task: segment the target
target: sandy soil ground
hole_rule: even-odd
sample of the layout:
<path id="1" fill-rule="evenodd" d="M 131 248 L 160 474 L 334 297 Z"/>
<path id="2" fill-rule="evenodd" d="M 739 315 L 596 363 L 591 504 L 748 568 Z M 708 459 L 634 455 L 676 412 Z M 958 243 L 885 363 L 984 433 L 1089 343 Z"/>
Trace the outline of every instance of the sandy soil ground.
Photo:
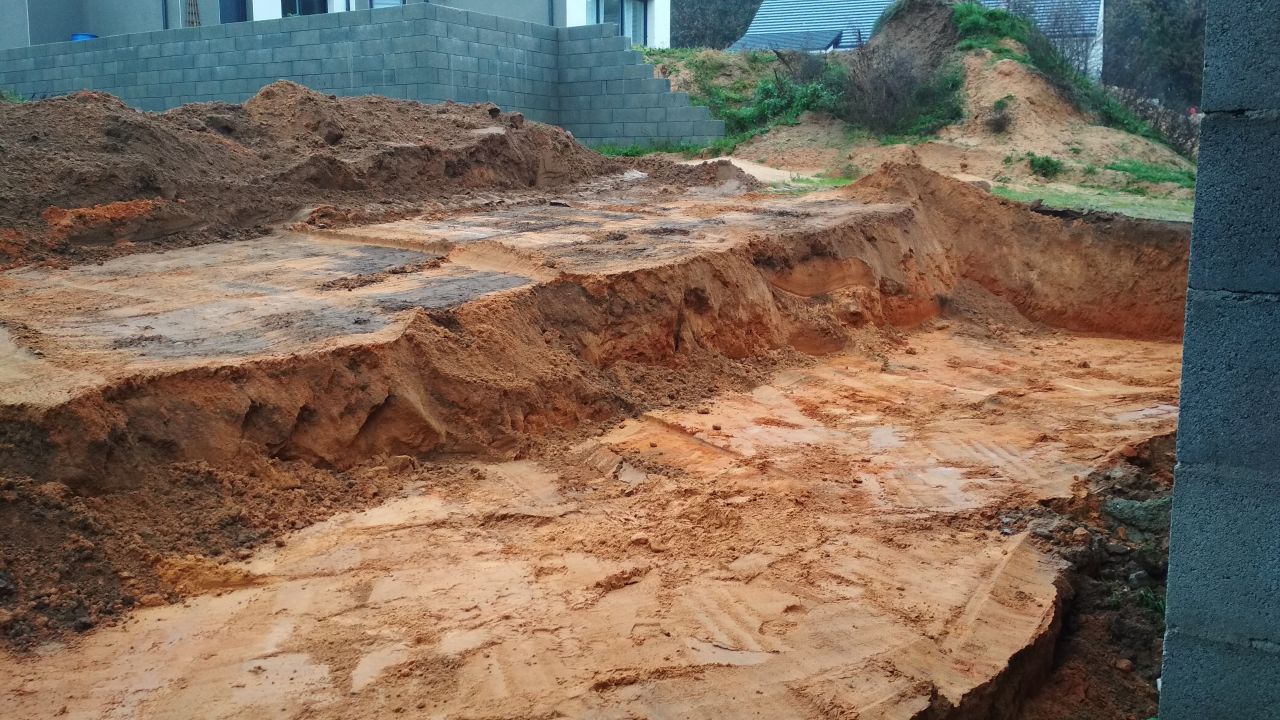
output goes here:
<path id="1" fill-rule="evenodd" d="M 325 230 L 308 223 L 255 240 L 136 255 L 59 270 L 31 266 L 2 273 L 5 371 L 0 376 L 0 543 L 5 549 L 1 696 L 14 717 L 154 718 L 203 717 L 685 717 L 1011 717 L 1028 688 L 1050 673 L 1069 567 L 1053 544 L 1027 533 L 1027 509 L 1087 491 L 1086 476 L 1113 448 L 1173 430 L 1187 239 L 1179 226 L 1045 216 L 916 166 L 891 166 L 846 190 L 794 198 L 734 194 L 742 187 L 548 196 L 546 204 L 434 214 L 389 223 Z"/>
<path id="2" fill-rule="evenodd" d="M 913 717 L 932 703 L 971 703 L 1022 648 L 1035 645 L 1055 623 L 1060 562 L 1002 524 L 1002 511 L 1070 494 L 1083 475 L 1112 447 L 1174 427 L 1178 347 L 1173 344 L 1076 337 L 1030 328 L 1012 332 L 974 323 L 959 306 L 955 319 L 912 332 L 880 361 L 839 355 L 776 376 L 750 392 L 721 394 L 694 408 L 656 410 L 627 421 L 597 438 L 514 462 L 468 463 L 409 471 L 409 489 L 383 506 L 321 522 L 242 562 L 226 588 L 215 578 L 182 605 L 140 611 L 131 621 L 64 648 L 46 645 L 33 656 L 8 658 L 0 687 L 13 717 L 177 718 L 201 707 L 201 717 L 382 717 L 397 710 L 429 717 L 830 717 Z"/>
<path id="3" fill-rule="evenodd" d="M 657 186 L 719 185 L 730 177 L 745 178 L 722 167 L 689 168 L 654 158 L 606 159 L 579 144 L 561 128 L 528 121 L 519 113 L 503 113 L 495 104 L 425 104 L 376 96 L 330 97 L 285 80 L 265 87 L 243 104 L 207 103 L 185 105 L 159 114 L 138 112 L 110 95 L 86 92 L 29 103 L 0 103 L 0 268 L 34 263 L 60 267 L 156 248 L 170 248 L 265 234 L 271 226 L 301 217 L 323 226 L 376 221 L 453 209 L 545 199 L 544 193 L 631 174 Z"/>

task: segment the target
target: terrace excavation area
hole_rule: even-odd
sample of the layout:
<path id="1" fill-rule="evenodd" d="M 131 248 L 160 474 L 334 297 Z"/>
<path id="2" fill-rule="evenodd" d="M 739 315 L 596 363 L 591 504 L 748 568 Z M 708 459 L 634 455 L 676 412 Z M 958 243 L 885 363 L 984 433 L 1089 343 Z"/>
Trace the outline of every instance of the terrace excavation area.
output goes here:
<path id="1" fill-rule="evenodd" d="M 1012 718 L 1050 676 L 1071 593 L 1071 548 L 1091 535 L 1053 512 L 1084 501 L 1100 468 L 1175 427 L 1188 228 L 1172 224 L 1042 214 L 917 166 L 888 165 L 847 189 L 800 196 L 611 190 L 336 229 L 297 225 L 258 238 L 137 254 L 61 269 L 26 265 L 0 273 L 0 463 L 3 629 L 12 646 L 0 658 L 0 699 L 7 718 L 384 718 Z"/>

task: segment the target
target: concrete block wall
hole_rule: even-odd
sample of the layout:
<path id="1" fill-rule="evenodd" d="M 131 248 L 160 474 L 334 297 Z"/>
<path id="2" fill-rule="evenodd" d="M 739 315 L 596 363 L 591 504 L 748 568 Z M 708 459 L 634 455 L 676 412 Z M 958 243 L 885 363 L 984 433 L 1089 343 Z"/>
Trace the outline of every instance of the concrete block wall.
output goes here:
<path id="1" fill-rule="evenodd" d="M 450 99 L 462 102 L 490 101 L 545 122 L 556 122 L 558 44 L 552 27 L 420 3 L 394 7 L 114 36 L 81 43 L 59 43 L 9 50 L 0 55 L 0 85 L 27 97 L 89 89 L 108 91 L 140 109 L 158 111 L 189 102 L 214 101 L 241 102 L 276 79 L 288 79 L 331 94 L 374 94 L 432 102 Z"/>
<path id="2" fill-rule="evenodd" d="M 705 145 L 725 134 L 724 122 L 713 118 L 705 107 L 691 105 L 687 94 L 672 92 L 668 80 L 654 77 L 653 69 L 631 46 L 628 38 L 618 36 L 612 24 L 557 28 L 560 50 L 559 80 L 560 124 L 586 144 L 651 145 L 669 142 Z"/>
<path id="3" fill-rule="evenodd" d="M 1177 469 L 1174 495 L 1160 716 L 1162 720 L 1260 720 L 1280 717 L 1280 172 L 1275 164 L 1280 148 L 1280 11 L 1264 0 L 1216 0 L 1210 4 L 1206 35 L 1204 109 L 1188 295 Z"/>
<path id="4" fill-rule="evenodd" d="M 191 102 L 242 102 L 271 82 L 286 78 L 325 93 L 343 95 L 376 94 L 425 102 L 491 102 L 541 122 L 563 125 L 588 144 L 705 143 L 724 132 L 701 108 L 690 108 L 687 96 L 671 93 L 665 80 L 654 80 L 649 66 L 601 25 L 567 29 L 425 3 L 411 3 L 403 6 L 113 36 L 85 42 L 46 44 L 0 51 L 0 87 L 34 99 L 86 89 L 109 92 L 141 110 L 158 111 Z M 600 123 L 587 121 L 577 110 L 592 103 L 587 94 L 592 86 L 609 97 Z M 566 82 L 562 71 L 572 68 L 612 79 L 594 85 Z"/>

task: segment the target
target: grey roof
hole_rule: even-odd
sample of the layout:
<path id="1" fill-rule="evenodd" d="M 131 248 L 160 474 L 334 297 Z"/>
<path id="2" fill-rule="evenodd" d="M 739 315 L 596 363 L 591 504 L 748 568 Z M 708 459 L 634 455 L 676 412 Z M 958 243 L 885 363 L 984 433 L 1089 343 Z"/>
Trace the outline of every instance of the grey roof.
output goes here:
<path id="1" fill-rule="evenodd" d="M 1031 7 L 1030 15 L 1037 26 L 1051 38 L 1088 36 L 1096 34 L 1102 9 L 1102 0 L 1020 0 L 1014 0 L 1013 5 L 1025 4 Z M 984 5 L 1009 9 L 1010 0 L 982 0 Z"/>
<path id="2" fill-rule="evenodd" d="M 765 49 L 822 50 L 834 47 L 844 49 L 856 47 L 870 38 L 876 22 L 895 0 L 764 0 L 745 35 L 729 48 L 734 50 Z M 1012 0 L 1015 5 L 1021 2 L 1031 4 L 1033 20 L 1051 37 L 1068 37 L 1095 34 L 1103 0 Z M 1008 9 L 1011 0 L 981 0 L 983 5 Z"/>
<path id="3" fill-rule="evenodd" d="M 745 35 L 730 48 L 734 50 L 759 50 L 780 49 L 810 51 L 820 51 L 838 47 L 842 37 L 843 31 L 839 29 L 830 29 L 826 30 L 807 30 L 787 32 L 769 32 L 749 33 Z"/>

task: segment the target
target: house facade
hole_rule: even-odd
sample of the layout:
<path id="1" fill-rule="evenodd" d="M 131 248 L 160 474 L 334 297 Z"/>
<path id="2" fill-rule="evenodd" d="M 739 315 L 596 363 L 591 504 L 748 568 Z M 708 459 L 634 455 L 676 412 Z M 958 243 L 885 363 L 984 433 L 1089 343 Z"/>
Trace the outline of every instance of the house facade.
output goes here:
<path id="1" fill-rule="evenodd" d="M 423 1 L 450 7 L 558 27 L 613 23 L 619 34 L 630 38 L 633 44 L 654 47 L 670 46 L 670 0 L 0 0 L 0 49 L 67 41 L 74 35 L 111 36 L 180 28 L 392 7 Z"/>
<path id="2" fill-rule="evenodd" d="M 877 21 L 896 0 L 764 0 L 746 33 L 730 48 L 737 50 L 791 50 L 815 52 L 854 49 L 871 38 Z M 1005 9 L 1028 18 L 1083 72 L 1096 79 L 1100 77 L 1102 71 L 1104 30 L 1104 0 L 979 0 L 987 7 Z"/>

